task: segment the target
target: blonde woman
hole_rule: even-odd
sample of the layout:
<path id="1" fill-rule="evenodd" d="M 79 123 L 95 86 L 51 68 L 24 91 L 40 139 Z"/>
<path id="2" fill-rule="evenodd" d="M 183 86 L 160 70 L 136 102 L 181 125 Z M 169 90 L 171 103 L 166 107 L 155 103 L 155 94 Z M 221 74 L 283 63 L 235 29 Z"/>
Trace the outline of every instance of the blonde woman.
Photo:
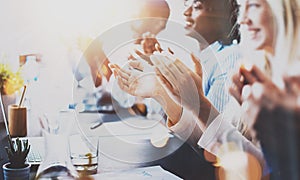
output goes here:
<path id="1" fill-rule="evenodd" d="M 242 106 L 244 107 L 245 113 L 252 137 L 259 139 L 261 143 L 263 151 L 268 163 L 272 170 L 271 175 L 272 179 L 300 179 L 300 146 L 300 103 L 299 99 L 300 95 L 299 54 L 296 53 L 299 46 L 299 0 L 283 0 L 277 3 L 274 2 L 270 3 L 276 18 L 278 25 L 279 23 L 277 44 L 272 63 L 272 71 L 278 73 L 273 75 L 273 81 L 264 75 L 261 71 L 256 68 L 252 68 L 248 70 L 243 70 L 239 77 L 247 81 L 251 80 L 250 84 L 241 86 L 241 82 L 236 81 L 235 86 L 240 86 L 241 91 L 237 97 L 241 97 Z"/>

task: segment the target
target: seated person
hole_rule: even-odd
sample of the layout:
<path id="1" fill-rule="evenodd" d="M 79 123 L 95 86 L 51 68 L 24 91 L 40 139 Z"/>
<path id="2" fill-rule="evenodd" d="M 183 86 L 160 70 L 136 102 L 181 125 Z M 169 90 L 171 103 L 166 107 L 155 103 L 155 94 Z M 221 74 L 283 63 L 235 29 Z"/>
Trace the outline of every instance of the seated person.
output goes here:
<path id="1" fill-rule="evenodd" d="M 137 114 L 146 116 L 147 112 L 147 109 L 142 100 L 136 100 L 136 98 L 127 94 L 121 90 L 118 90 L 118 87 L 113 87 L 113 81 L 114 77 L 111 76 L 111 71 L 108 67 L 108 64 L 112 62 L 123 66 L 127 64 L 128 59 L 132 59 L 131 52 L 138 47 L 136 46 L 142 47 L 143 52 L 148 53 L 152 53 L 143 39 L 143 33 L 150 33 L 154 36 L 165 28 L 170 12 L 168 4 L 165 0 L 148 0 L 143 2 L 138 15 L 138 19 L 124 25 L 120 25 L 117 30 L 113 28 L 108 32 L 104 34 L 92 42 L 86 50 L 85 49 L 84 55 L 90 67 L 91 73 L 96 87 L 103 85 L 105 81 L 110 82 L 106 86 L 105 91 L 110 93 L 103 93 L 111 96 L 117 101 L 119 105 L 125 108 L 132 107 L 133 111 Z M 119 33 L 119 29 L 129 25 L 131 36 L 129 38 L 126 30 L 121 34 Z M 109 38 L 113 36 L 116 38 L 117 42 L 112 43 Z M 128 43 L 116 50 L 114 49 L 125 42 Z M 125 33 L 126 37 L 122 34 Z"/>
<path id="2" fill-rule="evenodd" d="M 300 91 L 299 60 L 299 52 L 296 51 L 299 47 L 299 17 L 295 14 L 294 9 L 299 9 L 299 4 L 292 0 L 282 0 L 270 3 L 274 13 L 278 21 L 278 32 L 281 32 L 282 37 L 277 39 L 277 45 L 273 55 L 267 57 L 272 58 L 271 65 L 271 77 L 270 77 L 254 66 L 250 68 L 241 68 L 239 72 L 233 76 L 234 84 L 232 91 L 235 96 L 241 103 L 244 108 L 244 115 L 247 120 L 246 122 L 250 132 L 251 137 L 260 141 L 266 159 L 271 169 L 271 179 L 299 179 L 300 161 L 300 150 L 299 146 L 300 134 L 300 103 L 299 105 Z M 283 11 L 278 11 L 279 7 Z"/>
<path id="3" fill-rule="evenodd" d="M 209 110 L 212 109 L 218 110 L 222 112 L 224 108 L 229 101 L 230 97 L 225 87 L 226 83 L 230 82 L 228 77 L 228 73 L 233 70 L 240 57 L 237 46 L 233 44 L 233 40 L 239 40 L 239 35 L 236 23 L 236 9 L 237 5 L 235 1 L 230 1 L 225 0 L 221 3 L 216 1 L 203 1 L 195 1 L 187 7 L 184 13 L 187 22 L 185 27 L 186 35 L 191 37 L 198 41 L 201 61 L 204 69 L 203 76 L 193 85 L 203 87 L 205 98 L 205 102 L 211 107 L 207 110 L 206 115 L 209 115 Z M 146 83 L 152 85 L 152 86 L 145 91 L 140 90 L 140 87 L 138 83 L 132 83 L 131 80 L 140 79 L 140 82 L 148 82 L 143 79 L 143 74 L 136 76 L 133 70 L 129 71 L 125 69 L 115 68 L 115 72 L 117 75 L 119 84 L 122 89 L 134 95 L 154 98 L 160 103 L 168 117 L 168 125 L 175 133 L 180 126 L 175 124 L 181 124 L 181 119 L 185 119 L 190 124 L 189 129 L 181 132 L 184 134 L 182 138 L 186 140 L 194 131 L 198 131 L 197 135 L 201 136 L 201 129 L 195 125 L 196 122 L 191 119 L 195 118 L 184 108 L 182 106 L 180 102 L 175 102 L 171 97 L 157 81 L 154 83 Z M 137 62 L 137 63 L 132 62 L 131 64 L 134 70 L 144 71 L 144 63 Z M 198 137 L 190 141 L 195 146 Z M 197 58 L 193 56 L 192 61 L 199 63 Z M 203 9 L 208 15 L 200 13 Z M 182 78 L 179 75 L 175 75 L 176 79 Z M 177 85 L 174 81 L 173 89 Z M 224 9 L 223 5 L 225 5 L 229 7 Z"/>

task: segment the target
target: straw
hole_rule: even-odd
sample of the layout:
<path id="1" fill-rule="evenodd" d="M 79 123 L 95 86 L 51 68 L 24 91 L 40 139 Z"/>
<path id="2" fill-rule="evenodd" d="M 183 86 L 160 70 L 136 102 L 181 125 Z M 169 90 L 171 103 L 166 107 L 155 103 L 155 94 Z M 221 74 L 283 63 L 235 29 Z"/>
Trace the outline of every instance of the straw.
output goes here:
<path id="1" fill-rule="evenodd" d="M 18 107 L 20 108 L 23 101 L 24 95 L 26 90 L 26 86 L 25 84 L 23 90 L 22 94 Z"/>
<path id="2" fill-rule="evenodd" d="M 4 122 L 6 130 L 6 133 L 9 138 L 11 138 L 10 133 L 8 127 L 8 122 L 6 116 L 5 109 L 3 103 L 1 90 L 0 92 L 0 104 L 2 112 Z"/>

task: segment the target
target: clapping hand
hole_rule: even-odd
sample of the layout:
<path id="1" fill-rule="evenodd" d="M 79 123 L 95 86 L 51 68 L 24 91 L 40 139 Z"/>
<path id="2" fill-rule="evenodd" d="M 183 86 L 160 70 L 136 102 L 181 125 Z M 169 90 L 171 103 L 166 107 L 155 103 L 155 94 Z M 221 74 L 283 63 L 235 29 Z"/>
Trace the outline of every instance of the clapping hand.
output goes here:
<path id="1" fill-rule="evenodd" d="M 141 61 L 130 61 L 129 64 L 130 69 L 121 68 L 117 65 L 110 65 L 117 79 L 119 87 L 126 92 L 132 95 L 146 98 L 151 97 L 153 97 L 159 94 L 160 86 L 156 78 L 156 75 L 152 66 L 151 66 L 145 62 Z"/>
<path id="2" fill-rule="evenodd" d="M 142 47 L 144 52 L 146 55 L 150 55 L 154 53 L 154 52 L 158 50 L 157 48 L 157 44 L 159 47 L 160 45 L 158 41 L 155 37 L 155 35 L 149 33 L 145 33 L 144 35 L 143 33 L 143 38 L 141 42 Z"/>
<path id="3" fill-rule="evenodd" d="M 266 76 L 257 66 L 253 65 L 252 67 L 247 69 L 242 66 L 238 73 L 233 76 L 233 86 L 229 89 L 231 94 L 240 102 L 244 111 L 243 118 L 246 122 L 252 136 L 253 137 L 257 136 L 254 127 L 259 121 L 263 121 L 267 117 L 262 117 L 261 114 L 265 114 L 265 116 L 272 111 L 280 104 L 285 103 L 285 90 L 280 89 L 278 86 L 273 83 L 271 79 Z"/>
<path id="4" fill-rule="evenodd" d="M 114 73 L 117 78 L 118 84 L 122 90 L 132 95 L 141 97 L 146 98 L 158 96 L 163 89 L 156 76 L 153 65 L 150 59 L 150 56 L 139 51 L 140 50 L 135 50 L 135 54 L 130 55 L 131 59 L 128 63 L 129 67 L 128 69 L 122 68 L 115 64 L 110 64 L 110 68 L 112 69 Z M 158 53 L 170 54 L 173 53 L 169 47 L 167 52 L 163 51 L 157 42 L 154 47 Z"/>
<path id="5" fill-rule="evenodd" d="M 194 112 L 199 111 L 200 101 L 200 97 L 203 97 L 202 82 L 202 67 L 199 60 L 192 53 L 191 57 L 195 65 L 195 73 L 191 70 L 178 59 L 173 59 L 169 56 L 159 55 L 155 55 L 151 56 L 151 60 L 156 68 L 156 72 L 162 85 L 168 93 L 170 97 L 173 97 L 174 101 L 184 106 L 190 110 Z"/>

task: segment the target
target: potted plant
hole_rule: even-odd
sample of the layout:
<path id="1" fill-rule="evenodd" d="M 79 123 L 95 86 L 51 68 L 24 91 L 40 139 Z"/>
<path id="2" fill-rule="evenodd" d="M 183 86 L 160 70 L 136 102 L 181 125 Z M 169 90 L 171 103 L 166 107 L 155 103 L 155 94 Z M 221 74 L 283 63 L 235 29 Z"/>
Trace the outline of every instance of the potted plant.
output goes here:
<path id="1" fill-rule="evenodd" d="M 3 165 L 3 169 L 4 179 L 7 180 L 16 180 L 14 179 L 23 180 L 29 180 L 30 172 L 30 164 L 26 164 L 26 159 L 30 149 L 30 146 L 27 139 L 23 141 L 18 138 L 14 141 L 12 140 L 10 136 L 8 136 L 8 147 L 5 147 L 8 156 L 9 162 Z"/>
<path id="2" fill-rule="evenodd" d="M 3 99 L 3 103 L 5 110 L 6 115 L 7 113 L 7 106 L 11 104 L 14 104 L 16 100 L 15 92 L 21 89 L 22 86 L 23 88 L 24 81 L 19 70 L 15 72 L 12 70 L 8 64 L 4 64 L 0 63 L 0 91 Z M 0 112 L 0 122 L 3 122 L 2 112 L 1 114 Z"/>
<path id="3" fill-rule="evenodd" d="M 7 94 L 7 95 L 15 93 L 18 90 L 23 86 L 24 82 L 23 78 L 21 76 L 21 72 L 18 70 L 17 72 L 13 72 L 8 64 L 0 64 L 0 89 L 2 94 Z"/>

